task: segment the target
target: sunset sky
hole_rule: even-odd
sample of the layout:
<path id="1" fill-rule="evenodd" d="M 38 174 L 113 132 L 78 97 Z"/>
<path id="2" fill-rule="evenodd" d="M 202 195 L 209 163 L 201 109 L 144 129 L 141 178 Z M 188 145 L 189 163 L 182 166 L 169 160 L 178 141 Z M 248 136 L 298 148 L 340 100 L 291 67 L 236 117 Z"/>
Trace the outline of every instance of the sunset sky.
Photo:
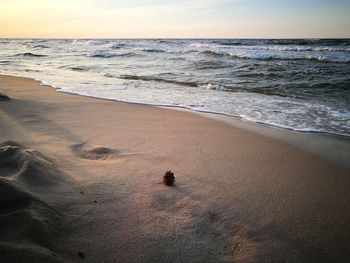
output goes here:
<path id="1" fill-rule="evenodd" d="M 320 37 L 350 37 L 350 0 L 345 0 L 0 0 L 0 37 L 87 38 L 163 38 L 191 37 L 196 38 L 277 38 Z"/>

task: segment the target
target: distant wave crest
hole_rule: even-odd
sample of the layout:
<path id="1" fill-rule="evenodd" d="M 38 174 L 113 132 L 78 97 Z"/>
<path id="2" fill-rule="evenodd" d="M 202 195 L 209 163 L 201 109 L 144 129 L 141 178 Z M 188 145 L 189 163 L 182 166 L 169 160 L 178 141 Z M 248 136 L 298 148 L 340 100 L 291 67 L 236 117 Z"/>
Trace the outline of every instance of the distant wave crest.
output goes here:
<path id="1" fill-rule="evenodd" d="M 265 60 L 312 60 L 322 62 L 345 63 L 350 63 L 350 55 L 345 55 L 347 54 L 334 56 L 330 54 L 319 54 L 315 53 L 311 54 L 307 53 L 308 54 L 290 53 L 292 54 L 281 53 L 277 53 L 258 51 L 250 51 L 252 50 L 247 51 L 243 50 L 230 52 L 226 52 L 217 50 L 205 50 L 201 51 L 197 51 L 201 54 L 209 56 L 229 56 L 232 58 L 242 59 Z"/>
<path id="2" fill-rule="evenodd" d="M 350 63 L 350 57 L 348 56 L 327 56 L 315 54 L 310 55 L 300 56 L 285 54 L 273 54 L 258 52 L 249 52 L 251 53 L 245 52 L 247 53 L 230 53 L 229 55 L 234 58 L 244 59 L 265 60 L 312 60 L 322 62 L 348 63 Z"/>
<path id="3" fill-rule="evenodd" d="M 160 49 L 143 49 L 141 50 L 145 52 L 158 53 L 163 53 L 167 51 Z"/>
<path id="4" fill-rule="evenodd" d="M 71 43 L 74 44 L 90 46 L 101 45 L 108 43 L 106 41 L 102 40 L 87 40 L 77 39 L 79 40 L 75 40 Z"/>
<path id="5" fill-rule="evenodd" d="M 118 54 L 112 52 L 104 51 L 97 51 L 90 53 L 86 56 L 90 57 L 94 57 L 107 58 L 118 56 Z"/>
<path id="6" fill-rule="evenodd" d="M 139 51 L 153 53 L 165 53 L 166 51 L 161 49 L 153 48 L 135 48 L 132 50 Z"/>
<path id="7" fill-rule="evenodd" d="M 49 48 L 49 46 L 40 44 L 38 45 L 34 45 L 33 48 Z"/>
<path id="8" fill-rule="evenodd" d="M 277 45 L 288 45 L 311 46 L 340 46 L 342 45 L 347 46 L 348 44 L 348 39 L 233 39 L 229 40 L 214 40 L 213 43 L 214 43 L 226 46 L 255 45 L 264 45 L 268 44 Z"/>
<path id="9" fill-rule="evenodd" d="M 197 52 L 204 55 L 215 56 L 230 56 L 233 58 L 244 59 L 267 60 L 311 60 L 325 62 L 348 63 L 350 62 L 350 49 L 349 45 L 339 46 L 323 46 L 301 45 L 271 45 L 271 43 L 268 45 L 254 45 L 228 46 L 224 46 L 219 43 L 216 42 L 212 43 L 192 43 L 187 46 L 188 48 L 183 51 L 183 53 L 193 52 Z"/>
<path id="10" fill-rule="evenodd" d="M 133 56 L 136 54 L 132 52 L 118 53 L 107 51 L 96 51 L 88 54 L 86 55 L 89 57 L 103 58 L 120 57 L 128 57 Z"/>
<path id="11" fill-rule="evenodd" d="M 126 44 L 120 43 L 114 43 L 110 44 L 106 47 L 113 49 L 119 49 L 123 48 Z"/>
<path id="12" fill-rule="evenodd" d="M 45 49 L 49 48 L 49 46 L 41 44 L 27 44 L 26 46 L 30 48 L 37 49 Z"/>

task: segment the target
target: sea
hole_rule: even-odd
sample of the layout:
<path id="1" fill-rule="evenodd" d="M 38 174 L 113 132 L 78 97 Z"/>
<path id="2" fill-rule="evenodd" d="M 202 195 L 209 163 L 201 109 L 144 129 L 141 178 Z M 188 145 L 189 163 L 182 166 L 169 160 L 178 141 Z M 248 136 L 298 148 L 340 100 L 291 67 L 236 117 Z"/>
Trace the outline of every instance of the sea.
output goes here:
<path id="1" fill-rule="evenodd" d="M 246 121 L 264 124 L 302 132 L 318 132 L 350 136 L 350 39 L 0 39 L 0 74 L 29 77 L 51 86 L 59 91 L 126 102 L 187 108 L 195 111 L 210 112 L 240 118 Z"/>

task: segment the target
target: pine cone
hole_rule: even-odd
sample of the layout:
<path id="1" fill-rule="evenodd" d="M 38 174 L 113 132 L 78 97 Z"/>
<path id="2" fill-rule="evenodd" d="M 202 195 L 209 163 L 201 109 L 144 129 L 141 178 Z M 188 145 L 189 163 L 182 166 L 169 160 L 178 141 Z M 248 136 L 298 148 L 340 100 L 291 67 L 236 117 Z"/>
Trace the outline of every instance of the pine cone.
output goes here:
<path id="1" fill-rule="evenodd" d="M 173 185 L 175 181 L 175 177 L 173 172 L 169 170 L 168 172 L 167 170 L 163 177 L 163 181 L 166 185 L 171 186 Z"/>

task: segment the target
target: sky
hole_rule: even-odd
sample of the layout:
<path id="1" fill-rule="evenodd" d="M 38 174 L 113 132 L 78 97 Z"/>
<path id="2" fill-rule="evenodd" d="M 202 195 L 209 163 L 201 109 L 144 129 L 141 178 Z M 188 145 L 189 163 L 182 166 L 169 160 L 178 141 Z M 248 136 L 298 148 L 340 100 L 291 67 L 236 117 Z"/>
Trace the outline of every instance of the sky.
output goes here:
<path id="1" fill-rule="evenodd" d="M 323 38 L 350 37 L 350 0 L 0 0 L 0 37 L 5 38 Z"/>

